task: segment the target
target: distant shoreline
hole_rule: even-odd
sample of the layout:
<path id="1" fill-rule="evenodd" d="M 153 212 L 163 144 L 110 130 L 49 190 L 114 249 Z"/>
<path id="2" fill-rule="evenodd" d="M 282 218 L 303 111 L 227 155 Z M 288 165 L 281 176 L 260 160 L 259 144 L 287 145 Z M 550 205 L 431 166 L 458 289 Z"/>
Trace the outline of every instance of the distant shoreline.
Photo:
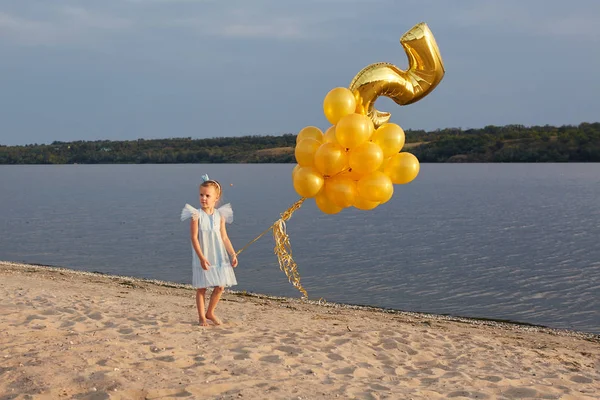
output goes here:
<path id="1" fill-rule="evenodd" d="M 0 165 L 60 164 L 164 164 L 213 163 L 217 164 L 256 163 L 296 163 L 294 152 L 296 141 L 296 134 L 284 134 L 279 136 L 249 136 L 203 139 L 181 138 L 117 141 L 104 140 L 63 142 L 57 141 L 47 144 L 34 144 L 18 146 L 0 146 Z M 403 150 L 413 153 L 423 163 L 543 163 L 600 162 L 600 122 L 558 126 L 538 126 L 526 127 L 522 125 L 490 126 L 478 129 L 449 128 L 435 131 L 407 130 L 405 134 L 405 144 Z"/>

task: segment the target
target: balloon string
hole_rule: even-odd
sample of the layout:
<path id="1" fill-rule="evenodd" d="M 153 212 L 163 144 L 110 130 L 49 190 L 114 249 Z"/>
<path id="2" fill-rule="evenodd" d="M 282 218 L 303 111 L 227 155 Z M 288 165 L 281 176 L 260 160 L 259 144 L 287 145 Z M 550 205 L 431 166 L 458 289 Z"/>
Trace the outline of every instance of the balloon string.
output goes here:
<path id="1" fill-rule="evenodd" d="M 274 252 L 278 259 L 280 268 L 286 275 L 290 283 L 300 291 L 306 299 L 308 296 L 306 291 L 302 286 L 300 282 L 300 276 L 295 262 L 292 257 L 292 253 L 291 244 L 286 229 L 285 221 L 289 220 L 294 212 L 301 207 L 306 198 L 301 198 L 281 214 L 281 218 L 274 223 L 268 228 L 238 251 L 235 253 L 238 255 L 247 248 L 271 230 L 273 230 L 273 235 L 275 243 Z"/>

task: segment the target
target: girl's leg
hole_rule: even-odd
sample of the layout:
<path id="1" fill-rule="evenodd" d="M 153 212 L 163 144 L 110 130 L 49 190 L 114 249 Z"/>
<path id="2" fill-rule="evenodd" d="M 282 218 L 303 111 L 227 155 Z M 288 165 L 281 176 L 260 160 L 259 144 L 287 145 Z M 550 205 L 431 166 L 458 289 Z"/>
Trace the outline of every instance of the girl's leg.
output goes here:
<path id="1" fill-rule="evenodd" d="M 199 324 L 202 326 L 208 326 L 208 324 L 205 311 L 205 296 L 206 288 L 201 288 L 196 290 L 196 303 L 198 311 L 199 319 Z"/>
<path id="2" fill-rule="evenodd" d="M 223 322 L 215 315 L 214 311 L 217 305 L 224 290 L 224 287 L 218 286 L 216 288 L 215 286 L 211 295 L 207 311 L 206 312 L 206 318 L 211 320 L 215 325 L 219 325 Z"/>

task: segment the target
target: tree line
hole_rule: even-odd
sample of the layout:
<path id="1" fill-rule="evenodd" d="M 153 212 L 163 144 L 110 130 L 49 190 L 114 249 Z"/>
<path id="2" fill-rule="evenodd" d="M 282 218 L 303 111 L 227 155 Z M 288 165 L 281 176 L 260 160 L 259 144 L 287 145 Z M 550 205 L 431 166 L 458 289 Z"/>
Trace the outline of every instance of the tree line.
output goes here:
<path id="1" fill-rule="evenodd" d="M 55 141 L 50 144 L 32 144 L 20 146 L 0 146 L 0 164 L 111 164 L 214 163 L 294 163 L 295 134 L 285 134 L 278 136 L 262 136 L 222 137 L 208 139 L 174 138 L 165 139 L 114 141 L 104 140 L 63 142 Z M 521 125 L 489 126 L 479 129 L 450 128 L 432 131 L 416 130 L 407 130 L 405 150 L 413 153 L 421 162 L 430 163 L 463 162 L 600 162 L 600 123 L 582 123 L 578 125 L 548 126 L 534 126 L 528 127 Z"/>

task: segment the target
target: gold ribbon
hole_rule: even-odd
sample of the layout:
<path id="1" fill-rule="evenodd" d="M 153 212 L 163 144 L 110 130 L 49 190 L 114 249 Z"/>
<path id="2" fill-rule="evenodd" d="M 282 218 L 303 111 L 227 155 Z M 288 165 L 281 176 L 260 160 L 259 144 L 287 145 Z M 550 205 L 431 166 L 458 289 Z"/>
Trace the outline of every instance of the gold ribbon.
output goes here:
<path id="1" fill-rule="evenodd" d="M 275 243 L 274 252 L 278 259 L 280 269 L 286 274 L 288 281 L 302 293 L 304 298 L 308 297 L 306 290 L 302 286 L 300 282 L 300 275 L 297 268 L 297 265 L 293 259 L 291 245 L 286 229 L 285 221 L 289 220 L 294 212 L 301 207 L 306 198 L 301 198 L 281 214 L 281 218 L 279 219 L 268 228 L 238 251 L 235 253 L 238 255 L 247 248 L 271 230 L 273 230 L 273 235 Z"/>

